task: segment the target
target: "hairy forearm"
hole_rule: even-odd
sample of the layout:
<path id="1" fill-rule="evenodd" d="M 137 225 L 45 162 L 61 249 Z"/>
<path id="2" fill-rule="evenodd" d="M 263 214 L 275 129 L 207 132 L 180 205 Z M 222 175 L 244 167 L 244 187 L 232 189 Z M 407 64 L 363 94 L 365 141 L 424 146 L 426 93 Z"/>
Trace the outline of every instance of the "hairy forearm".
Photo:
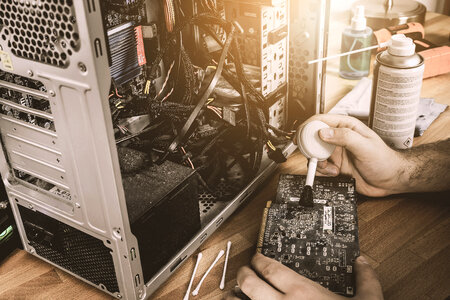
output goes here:
<path id="1" fill-rule="evenodd" d="M 412 149 L 402 150 L 398 152 L 402 160 L 399 181 L 402 186 L 403 192 L 425 192 L 450 190 L 450 139 L 430 144 L 426 144 L 411 148 Z"/>

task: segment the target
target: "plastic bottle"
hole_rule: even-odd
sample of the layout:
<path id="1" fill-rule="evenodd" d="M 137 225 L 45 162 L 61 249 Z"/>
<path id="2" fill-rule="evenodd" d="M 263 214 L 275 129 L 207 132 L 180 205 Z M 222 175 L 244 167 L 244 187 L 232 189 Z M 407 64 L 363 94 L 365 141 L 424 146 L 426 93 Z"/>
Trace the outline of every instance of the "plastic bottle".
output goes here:
<path id="1" fill-rule="evenodd" d="M 372 34 L 373 32 L 371 28 L 366 26 L 366 19 L 364 16 L 364 6 L 356 6 L 354 15 L 351 22 L 351 26 L 345 29 L 342 34 L 341 53 L 355 50 L 371 46 L 372 44 Z M 344 78 L 349 79 L 361 79 L 369 74 L 370 66 L 370 61 L 371 51 L 369 50 L 363 52 L 341 57 L 339 75 Z"/>
<path id="2" fill-rule="evenodd" d="M 398 34 L 392 36 L 387 50 L 380 53 L 376 56 L 376 61 L 374 69 L 374 74 L 372 94 L 371 111 L 369 121 L 369 126 L 390 146 L 400 149 L 404 149 L 412 147 L 416 120 L 424 70 L 424 61 L 423 57 L 415 52 L 415 45 L 412 39 L 406 37 L 402 34 Z"/>

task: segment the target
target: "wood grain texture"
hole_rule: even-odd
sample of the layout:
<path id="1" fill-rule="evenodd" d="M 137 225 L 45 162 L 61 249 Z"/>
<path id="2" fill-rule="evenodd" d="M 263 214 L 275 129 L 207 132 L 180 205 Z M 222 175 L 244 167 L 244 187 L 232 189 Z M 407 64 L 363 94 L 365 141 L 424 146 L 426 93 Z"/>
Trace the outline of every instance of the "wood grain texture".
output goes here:
<path id="1" fill-rule="evenodd" d="M 450 193 L 429 193 L 427 194 L 401 195 L 382 198 L 362 198 L 358 205 L 361 251 L 376 270 L 383 286 L 386 299 L 444 299 L 450 295 Z M 306 159 L 296 152 L 262 187 L 251 199 L 223 224 L 221 228 L 204 243 L 199 250 L 204 254 L 194 282 L 194 288 L 221 248 L 225 250 L 228 239 L 233 243 L 230 254 L 225 292 L 235 287 L 235 275 L 240 266 L 248 264 L 254 252 L 263 210 L 267 201 L 274 199 L 279 173 L 306 174 Z M 17 250 L 0 265 L 0 299 L 110 299 L 107 295 L 83 282 L 21 250 Z M 162 300 L 183 299 L 195 262 L 195 257 L 190 257 L 174 274 L 150 299 Z M 422 92 L 422 97 L 434 97 L 437 102 L 450 104 L 450 74 L 424 80 Z M 423 136 L 414 140 L 415 145 L 450 138 L 450 111 L 448 108 L 431 126 Z M 427 37 L 431 36 L 434 42 L 448 42 L 450 18 L 434 14 L 427 14 Z M 224 262 L 223 258 L 210 274 L 200 290 L 199 296 L 190 299 L 221 299 L 224 294 L 218 289 Z M 337 90 L 352 88 L 344 84 L 333 86 Z"/>

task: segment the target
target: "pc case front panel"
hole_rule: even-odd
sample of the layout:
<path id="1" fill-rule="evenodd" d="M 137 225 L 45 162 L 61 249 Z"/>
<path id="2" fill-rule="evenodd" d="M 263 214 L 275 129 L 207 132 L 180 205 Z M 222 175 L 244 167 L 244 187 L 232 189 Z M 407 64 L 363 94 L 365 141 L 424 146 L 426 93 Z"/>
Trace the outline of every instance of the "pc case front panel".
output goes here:
<path id="1" fill-rule="evenodd" d="M 12 1 L 0 0 L 0 10 L 2 19 L 0 29 L 1 71 L 6 72 L 0 82 L 0 88 L 12 97 L 4 97 L 0 99 L 3 109 L 0 116 L 0 126 L 3 150 L 0 155 L 1 171 L 25 250 L 64 269 L 70 273 L 116 297 L 139 298 L 145 296 L 144 284 L 135 278 L 142 278 L 137 242 L 131 233 L 124 196 L 107 97 L 111 82 L 108 61 L 108 51 L 106 46 L 99 0 L 76 1 Z M 53 256 L 30 245 L 30 229 L 38 230 L 29 218 L 43 223 L 56 222 L 61 226 L 60 241 L 65 246 L 71 246 L 64 242 L 64 234 L 69 232 L 85 238 L 100 248 L 97 241 L 109 249 L 117 282 L 117 288 L 110 291 L 101 283 L 96 283 L 78 275 L 75 267 L 68 268 Z M 49 101 L 49 107 L 44 111 L 25 104 L 26 101 L 39 103 Z M 82 264 L 89 263 L 89 254 L 75 263 Z M 38 80 L 41 85 L 29 80 Z"/>

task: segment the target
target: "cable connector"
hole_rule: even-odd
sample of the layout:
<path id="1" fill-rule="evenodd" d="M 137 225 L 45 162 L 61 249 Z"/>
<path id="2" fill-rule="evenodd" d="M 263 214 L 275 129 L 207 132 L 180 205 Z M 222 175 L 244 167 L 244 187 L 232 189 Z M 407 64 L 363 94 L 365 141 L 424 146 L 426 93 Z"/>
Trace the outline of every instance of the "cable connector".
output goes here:
<path id="1" fill-rule="evenodd" d="M 277 148 L 269 141 L 267 144 L 268 152 L 268 157 L 272 160 L 277 163 L 282 163 L 286 161 L 287 160 L 281 149 Z"/>

